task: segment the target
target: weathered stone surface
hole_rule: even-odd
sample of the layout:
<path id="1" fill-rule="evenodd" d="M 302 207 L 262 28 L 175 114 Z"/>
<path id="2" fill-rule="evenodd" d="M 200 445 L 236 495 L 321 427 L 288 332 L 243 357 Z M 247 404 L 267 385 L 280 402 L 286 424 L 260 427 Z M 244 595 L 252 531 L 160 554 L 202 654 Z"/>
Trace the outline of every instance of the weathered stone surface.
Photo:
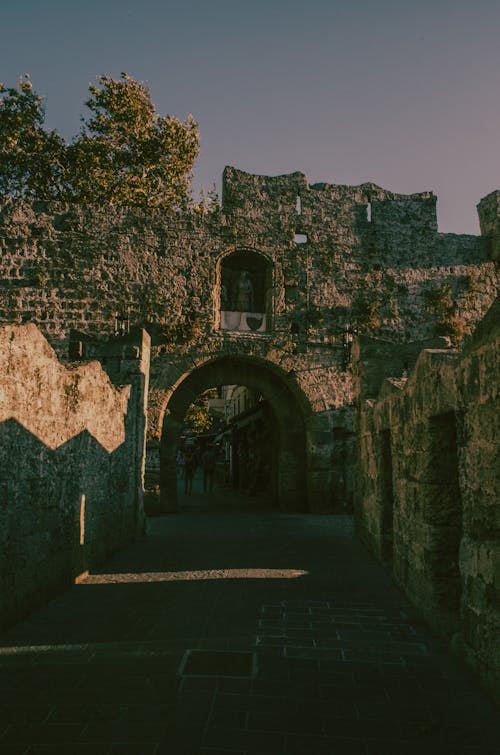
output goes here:
<path id="1" fill-rule="evenodd" d="M 142 479 L 144 458 L 145 408 L 149 359 L 147 334 L 138 342 L 141 358 L 121 364 L 115 375 L 122 387 L 117 390 L 97 362 L 67 367 L 60 364 L 55 353 L 34 324 L 22 326 L 4 326 L 0 328 L 0 623 L 4 625 L 15 620 L 59 590 L 69 586 L 76 577 L 98 563 L 113 551 L 131 541 L 142 528 Z"/>
<path id="2" fill-rule="evenodd" d="M 85 430 L 110 454 L 125 441 L 124 419 L 130 396 L 130 387 L 117 392 L 103 374 L 102 368 L 98 362 L 92 362 L 75 368 L 70 371 L 55 358 L 55 353 L 35 325 L 30 324 L 25 326 L 3 326 L 1 333 L 2 343 L 0 349 L 0 423 L 13 418 L 33 435 L 43 440 L 44 445 L 53 450 Z M 99 410 L 96 412 L 96 399 L 99 395 Z"/>
<path id="3" fill-rule="evenodd" d="M 481 232 L 485 240 L 490 255 L 492 259 L 498 261 L 500 258 L 500 190 L 495 190 L 481 200 L 478 207 L 480 222 Z"/>
<path id="4" fill-rule="evenodd" d="M 4 201 L 0 207 L 0 322 L 9 323 L 4 340 L 2 380 L 4 403 L 0 465 L 2 586 L 2 615 L 14 617 L 128 539 L 140 521 L 145 418 L 144 407 L 148 403 L 149 436 L 160 456 L 163 510 L 175 510 L 175 447 L 186 408 L 201 390 L 225 383 L 245 384 L 265 396 L 275 421 L 276 498 L 282 508 L 327 511 L 349 507 L 354 486 L 359 531 L 434 625 L 449 635 L 493 686 L 498 685 L 499 577 L 498 436 L 498 304 L 481 324 L 498 291 L 500 192 L 492 192 L 478 204 L 482 237 L 437 233 L 434 195 L 427 192 L 408 196 L 391 193 L 371 183 L 358 186 L 310 185 L 301 173 L 274 177 L 256 176 L 228 167 L 224 173 L 222 207 L 213 213 L 169 218 L 157 211 Z M 265 332 L 229 331 L 222 304 L 224 279 L 247 266 L 259 274 Z M 33 329 L 11 327 L 28 321 L 38 326 L 61 358 L 100 358 L 113 384 L 131 387 L 116 393 L 95 363 L 67 371 Z M 125 320 L 151 334 L 151 390 L 148 397 L 149 345 L 144 337 L 123 336 Z M 461 353 L 447 347 L 475 331 Z M 360 405 L 356 436 L 353 425 L 355 400 Z M 80 545 L 81 523 L 85 524 L 84 545 Z"/>
<path id="5" fill-rule="evenodd" d="M 498 402 L 500 345 L 500 298 L 461 351 L 423 350 L 409 379 L 399 382 L 385 381 L 376 400 L 360 399 L 358 421 L 360 445 L 356 470 L 356 508 L 358 531 L 380 559 L 392 562 L 393 574 L 432 625 L 452 638 L 454 643 L 500 698 L 500 661 L 499 648 L 500 626 L 500 553 L 499 460 L 500 414 Z M 359 389 L 373 378 L 374 344 L 368 342 L 368 378 L 364 377 L 363 342 L 355 348 L 357 383 Z M 387 486 L 387 474 L 391 476 L 391 487 Z M 383 447 L 383 437 L 390 447 Z"/>
<path id="6" fill-rule="evenodd" d="M 38 325 L 62 358 L 67 351 L 70 328 L 105 337 L 116 332 L 116 314 L 127 317 L 132 324 L 147 328 L 152 338 L 152 372 L 149 419 L 150 439 L 160 438 L 164 414 L 174 395 L 193 371 L 203 369 L 211 359 L 238 363 L 240 377 L 247 363 L 263 369 L 255 389 L 269 393 L 268 372 L 274 372 L 277 382 L 269 401 L 282 390 L 294 394 L 293 412 L 304 431 L 294 464 L 302 466 L 303 489 L 299 493 L 309 510 L 344 507 L 350 500 L 353 436 L 336 432 L 339 414 L 352 413 L 353 393 L 348 337 L 354 328 L 364 335 L 403 343 L 471 332 L 496 296 L 497 274 L 492 257 L 490 238 L 497 224 L 498 204 L 491 194 L 479 206 L 484 238 L 437 233 L 435 198 L 430 192 L 410 195 L 395 194 L 370 183 L 357 186 L 309 184 L 302 173 L 273 177 L 252 175 L 232 168 L 225 168 L 221 209 L 212 213 L 169 218 L 160 212 L 111 207 L 82 207 L 52 203 L 31 205 L 6 199 L 0 207 L 1 278 L 0 283 L 0 322 L 32 322 Z M 221 328 L 221 290 L 224 265 L 236 255 L 242 265 L 256 263 L 265 278 L 266 333 L 234 332 Z M 401 359 L 399 378 L 410 367 L 419 348 L 408 345 L 409 358 Z M 327 416 L 329 444 L 315 442 Z M 296 485 L 286 481 L 284 456 L 278 478 L 283 489 Z M 218 376 L 234 383 L 228 369 Z M 283 429 L 286 424 L 285 415 L 279 417 Z"/>

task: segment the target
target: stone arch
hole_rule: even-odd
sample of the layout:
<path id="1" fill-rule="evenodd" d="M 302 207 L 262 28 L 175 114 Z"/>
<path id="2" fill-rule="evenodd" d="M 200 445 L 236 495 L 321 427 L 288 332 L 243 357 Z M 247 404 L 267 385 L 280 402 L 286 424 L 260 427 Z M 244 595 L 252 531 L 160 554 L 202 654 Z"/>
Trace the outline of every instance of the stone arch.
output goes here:
<path id="1" fill-rule="evenodd" d="M 163 511 L 177 511 L 176 452 L 185 414 L 189 406 L 200 393 L 213 386 L 228 384 L 244 385 L 259 391 L 267 401 L 275 421 L 277 437 L 275 503 L 281 510 L 308 511 L 307 489 L 306 434 L 307 418 L 310 411 L 309 403 L 291 375 L 264 359 L 243 355 L 225 355 L 214 358 L 194 367 L 189 373 L 185 374 L 169 392 L 163 416 L 160 451 L 160 476 L 161 506 Z"/>

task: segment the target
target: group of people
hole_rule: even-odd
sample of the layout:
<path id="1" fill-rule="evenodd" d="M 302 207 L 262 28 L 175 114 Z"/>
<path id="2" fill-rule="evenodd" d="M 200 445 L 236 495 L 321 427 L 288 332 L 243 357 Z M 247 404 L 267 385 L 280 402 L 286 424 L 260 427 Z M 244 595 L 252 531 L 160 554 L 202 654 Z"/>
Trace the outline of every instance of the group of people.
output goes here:
<path id="1" fill-rule="evenodd" d="M 212 444 L 207 444 L 201 454 L 196 446 L 189 446 L 183 451 L 179 451 L 177 459 L 179 467 L 184 478 L 184 491 L 186 495 L 192 495 L 193 476 L 200 465 L 203 472 L 203 490 L 204 494 L 212 494 L 217 459 L 215 450 Z"/>

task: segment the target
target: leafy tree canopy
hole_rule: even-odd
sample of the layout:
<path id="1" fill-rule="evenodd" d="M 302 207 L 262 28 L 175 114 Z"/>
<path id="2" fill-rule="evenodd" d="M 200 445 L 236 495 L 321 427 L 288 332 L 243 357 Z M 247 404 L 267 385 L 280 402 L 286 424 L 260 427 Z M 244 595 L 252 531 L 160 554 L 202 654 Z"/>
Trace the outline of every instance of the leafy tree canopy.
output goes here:
<path id="1" fill-rule="evenodd" d="M 86 103 L 91 115 L 84 120 L 80 134 L 68 145 L 55 131 L 48 132 L 43 129 L 44 115 L 43 98 L 35 93 L 28 76 L 21 79 L 17 89 L 0 88 L 0 128 L 2 136 L 0 151 L 0 191 L 11 195 L 37 199 L 60 199 L 82 203 L 158 207 L 174 211 L 185 210 L 190 204 L 191 171 L 199 149 L 198 125 L 191 115 L 183 122 L 172 116 L 163 117 L 157 114 L 147 86 L 122 72 L 118 81 L 106 75 L 99 77 L 97 84 L 89 86 L 90 96 Z"/>
<path id="2" fill-rule="evenodd" d="M 183 423 L 192 431 L 197 434 L 203 433 L 209 431 L 212 427 L 214 421 L 214 417 L 209 411 L 209 398 L 217 398 L 217 390 L 212 388 L 199 395 L 188 409 Z"/>
<path id="3" fill-rule="evenodd" d="M 63 139 L 54 131 L 48 132 L 43 128 L 44 116 L 43 98 L 34 92 L 29 76 L 25 76 L 19 80 L 18 88 L 7 88 L 4 84 L 0 84 L 0 193 L 29 198 L 46 200 L 60 197 L 65 169 L 65 145 Z"/>

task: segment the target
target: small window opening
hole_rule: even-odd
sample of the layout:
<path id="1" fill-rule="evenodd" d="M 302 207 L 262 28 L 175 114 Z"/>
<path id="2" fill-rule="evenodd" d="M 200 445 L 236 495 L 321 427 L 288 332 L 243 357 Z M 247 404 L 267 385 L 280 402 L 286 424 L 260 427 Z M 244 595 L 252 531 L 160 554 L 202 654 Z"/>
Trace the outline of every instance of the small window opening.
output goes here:
<path id="1" fill-rule="evenodd" d="M 302 210 L 301 199 L 300 194 L 297 194 L 296 203 L 296 209 L 297 215 L 301 215 L 302 214 Z"/>
<path id="2" fill-rule="evenodd" d="M 367 207 L 366 205 L 367 221 L 368 222 L 370 223 L 372 218 L 372 207 L 371 202 L 368 202 Z"/>
<path id="3" fill-rule="evenodd" d="M 294 238 L 294 242 L 297 244 L 302 244 L 306 243 L 308 239 L 306 234 L 302 233 L 295 233 Z"/>

